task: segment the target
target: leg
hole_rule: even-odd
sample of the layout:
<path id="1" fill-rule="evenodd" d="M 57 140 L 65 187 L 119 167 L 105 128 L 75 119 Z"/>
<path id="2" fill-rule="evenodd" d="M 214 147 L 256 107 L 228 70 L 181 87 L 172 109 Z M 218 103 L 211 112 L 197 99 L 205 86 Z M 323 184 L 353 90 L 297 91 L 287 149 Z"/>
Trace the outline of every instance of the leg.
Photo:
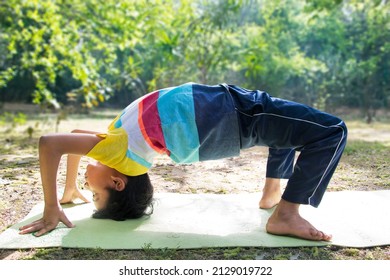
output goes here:
<path id="1" fill-rule="evenodd" d="M 261 145 L 281 149 L 293 149 L 301 152 L 282 197 L 267 225 L 267 231 L 274 234 L 291 235 L 312 240 L 328 240 L 332 237 L 317 230 L 299 215 L 299 204 L 309 204 L 316 207 L 318 206 L 340 158 L 346 143 L 347 131 L 344 123 L 338 118 L 305 105 L 277 98 L 271 97 L 266 93 L 259 91 L 250 91 L 233 86 L 228 88 L 235 101 L 240 123 L 240 136 L 242 148 L 250 147 L 254 145 Z M 282 178 L 278 176 L 271 176 L 267 178 Z"/>
<path id="2" fill-rule="evenodd" d="M 336 168 L 341 156 L 346 143 L 346 128 L 341 125 L 339 131 L 323 139 L 305 146 L 302 150 L 295 166 L 293 175 L 290 178 L 285 191 L 280 202 L 269 219 L 266 228 L 268 233 L 279 235 L 290 235 L 305 239 L 329 241 L 332 236 L 316 229 L 316 228 L 300 216 L 299 211 L 300 204 L 309 204 L 315 207 L 318 206 L 329 182 Z"/>
<path id="3" fill-rule="evenodd" d="M 315 207 L 318 207 L 342 155 L 346 143 L 347 131 L 345 125 L 339 125 L 333 133 L 319 140 L 304 146 L 296 162 L 293 173 L 288 182 L 285 190 L 282 196 L 284 200 L 294 203 L 303 204 L 309 204 Z"/>
<path id="4" fill-rule="evenodd" d="M 280 202 L 281 196 L 280 179 L 278 178 L 268 178 L 267 176 L 265 183 L 262 193 L 262 196 L 260 201 L 259 202 L 259 208 L 264 209 L 268 209 L 272 208 Z"/>
<path id="5" fill-rule="evenodd" d="M 275 149 L 269 148 L 269 154 L 267 164 L 266 181 L 263 190 L 262 197 L 259 203 L 259 207 L 263 209 L 269 209 L 273 207 L 279 203 L 281 196 L 280 179 L 286 179 L 290 177 L 292 173 L 294 159 L 295 157 L 295 151 L 291 149 Z"/>

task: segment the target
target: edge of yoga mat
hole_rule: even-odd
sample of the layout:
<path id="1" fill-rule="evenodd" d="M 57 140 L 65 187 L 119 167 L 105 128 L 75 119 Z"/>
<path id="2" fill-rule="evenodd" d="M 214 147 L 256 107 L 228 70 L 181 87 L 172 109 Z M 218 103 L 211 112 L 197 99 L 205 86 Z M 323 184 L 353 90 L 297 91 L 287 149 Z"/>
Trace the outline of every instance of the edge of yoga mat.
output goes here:
<path id="1" fill-rule="evenodd" d="M 18 228 L 22 225 L 40 218 L 43 210 L 43 204 L 36 205 L 25 219 L 0 234 L 0 248 L 8 249 L 56 247 L 73 248 L 130 249 L 155 248 L 180 248 L 184 249 L 210 247 L 289 247 L 334 245 L 352 247 L 370 247 L 390 244 L 390 222 L 388 218 L 390 211 L 389 201 L 390 197 L 390 191 L 350 192 L 327 192 L 319 208 L 315 208 L 308 206 L 301 206 L 301 214 L 320 229 L 333 234 L 333 242 L 317 242 L 288 237 L 271 235 L 265 232 L 265 224 L 273 210 L 261 210 L 257 207 L 260 194 L 247 193 L 222 195 L 210 194 L 184 194 L 162 193 L 156 194 L 155 210 L 153 215 L 136 220 L 129 220 L 122 222 L 107 220 L 92 219 L 93 204 L 81 204 L 68 206 L 63 209 L 69 218 L 76 226 L 73 230 L 61 225 L 50 233 L 38 238 L 31 234 L 25 235 L 18 235 Z"/>

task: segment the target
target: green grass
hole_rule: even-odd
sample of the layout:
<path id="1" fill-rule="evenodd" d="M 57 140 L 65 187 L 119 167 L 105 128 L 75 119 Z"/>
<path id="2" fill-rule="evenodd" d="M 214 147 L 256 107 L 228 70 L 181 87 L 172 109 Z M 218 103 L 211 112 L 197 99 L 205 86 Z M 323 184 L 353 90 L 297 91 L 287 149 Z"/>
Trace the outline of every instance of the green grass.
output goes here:
<path id="1" fill-rule="evenodd" d="M 82 248 L 78 249 L 52 248 L 43 249 L 23 250 L 16 251 L 8 250 L 0 250 L 0 255 L 7 256 L 7 254 L 22 255 L 26 255 L 21 259 L 32 260 L 136 260 L 236 260 L 385 260 L 389 260 L 390 251 L 388 246 L 368 248 L 347 248 L 332 246 L 324 247 L 305 247 L 283 248 L 251 247 L 215 248 L 187 249 L 169 249 L 165 248 L 159 249 L 144 248 L 140 250 L 114 250 L 92 249 L 86 249 Z"/>

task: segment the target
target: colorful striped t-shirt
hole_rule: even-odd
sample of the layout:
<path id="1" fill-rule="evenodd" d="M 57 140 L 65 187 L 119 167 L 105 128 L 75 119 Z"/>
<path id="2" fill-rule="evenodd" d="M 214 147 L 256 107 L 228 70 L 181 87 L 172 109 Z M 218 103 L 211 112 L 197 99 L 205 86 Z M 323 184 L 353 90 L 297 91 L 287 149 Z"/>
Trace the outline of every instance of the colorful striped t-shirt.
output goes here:
<path id="1" fill-rule="evenodd" d="M 87 155 L 114 169 L 126 175 L 134 176 L 146 173 L 153 163 L 153 158 L 159 154 L 167 154 L 175 163 L 189 163 L 235 156 L 239 155 L 240 149 L 240 139 L 237 115 L 235 110 L 234 101 L 224 85 L 213 86 L 190 83 L 175 87 L 167 88 L 152 92 L 132 102 L 110 125 L 106 134 L 100 135 L 104 139 L 97 144 Z"/>

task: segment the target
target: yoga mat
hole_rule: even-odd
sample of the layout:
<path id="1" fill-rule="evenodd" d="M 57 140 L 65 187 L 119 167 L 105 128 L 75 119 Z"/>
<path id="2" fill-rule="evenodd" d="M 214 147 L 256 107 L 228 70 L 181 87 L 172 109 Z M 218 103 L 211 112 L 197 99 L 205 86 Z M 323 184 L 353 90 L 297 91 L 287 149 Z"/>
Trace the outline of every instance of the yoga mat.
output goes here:
<path id="1" fill-rule="evenodd" d="M 17 230 L 20 226 L 40 218 L 43 210 L 43 204 L 36 205 L 24 220 L 3 232 L 0 236 L 0 247 L 9 249 L 47 247 L 122 249 L 161 248 L 184 248 L 253 246 L 278 247 L 317 246 L 334 245 L 352 247 L 368 247 L 390 244 L 390 191 L 376 191 L 364 192 L 345 191 L 341 192 L 327 192 L 319 208 L 315 208 L 308 206 L 301 206 L 301 215 L 307 219 L 316 227 L 326 232 L 333 234 L 333 242 L 317 242 L 288 237 L 266 234 L 265 225 L 273 210 L 264 210 L 258 209 L 258 200 L 262 194 L 248 193 L 223 195 L 211 194 L 188 194 L 156 193 L 154 214 L 150 217 L 120 222 L 109 220 L 92 219 L 93 204 L 82 204 L 65 207 L 65 211 L 68 217 L 77 226 L 72 229 L 67 228 L 62 224 L 55 230 L 41 237 L 36 237 L 31 234 L 25 235 L 19 235 Z"/>

